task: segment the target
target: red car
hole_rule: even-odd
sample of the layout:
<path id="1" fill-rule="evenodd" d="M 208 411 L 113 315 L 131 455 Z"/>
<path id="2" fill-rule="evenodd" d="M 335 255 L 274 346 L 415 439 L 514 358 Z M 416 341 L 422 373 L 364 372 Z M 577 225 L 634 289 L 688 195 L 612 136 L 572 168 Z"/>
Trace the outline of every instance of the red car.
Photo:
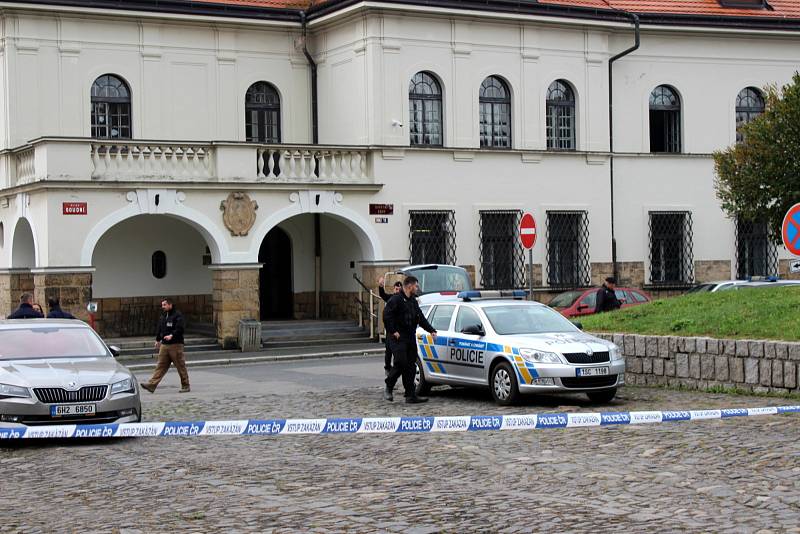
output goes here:
<path id="1" fill-rule="evenodd" d="M 555 309 L 567 318 L 592 314 L 596 313 L 596 306 L 597 294 L 600 288 L 590 288 L 577 290 L 567 291 L 556 296 L 550 301 L 549 306 Z M 625 308 L 650 302 L 651 298 L 644 292 L 638 289 L 618 287 L 614 290 L 624 309 Z"/>

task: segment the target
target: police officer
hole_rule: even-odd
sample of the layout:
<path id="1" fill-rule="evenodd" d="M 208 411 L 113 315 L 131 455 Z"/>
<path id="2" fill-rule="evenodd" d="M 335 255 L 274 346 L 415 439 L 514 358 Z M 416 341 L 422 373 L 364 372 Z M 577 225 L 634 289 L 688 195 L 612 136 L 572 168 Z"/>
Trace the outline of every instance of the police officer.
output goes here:
<path id="1" fill-rule="evenodd" d="M 403 282 L 401 291 L 391 297 L 385 308 L 383 317 L 388 335 L 389 345 L 394 359 L 394 363 L 389 374 L 385 380 L 384 398 L 388 401 L 393 401 L 393 390 L 398 378 L 402 377 L 403 384 L 405 391 L 405 402 L 410 403 L 428 402 L 427 398 L 417 396 L 414 382 L 417 357 L 416 328 L 420 326 L 436 338 L 437 333 L 424 316 L 421 311 L 415 297 L 418 290 L 418 279 L 413 276 L 407 276 Z"/>
<path id="2" fill-rule="evenodd" d="M 378 281 L 378 287 L 379 295 L 386 304 L 392 296 L 398 294 L 402 289 L 402 282 L 396 281 L 393 286 L 393 294 L 391 295 L 384 290 L 384 277 L 381 277 Z M 384 367 L 385 371 L 385 375 L 387 378 L 392 366 L 392 353 L 389 344 L 389 337 L 387 333 L 385 341 L 385 363 Z"/>
<path id="3" fill-rule="evenodd" d="M 190 387 L 184 352 L 184 320 L 182 314 L 176 309 L 171 299 L 166 298 L 162 300 L 161 307 L 164 313 L 161 317 L 159 322 L 155 345 L 159 350 L 157 365 L 149 381 L 141 384 L 141 388 L 153 393 L 161 380 L 168 370 L 171 364 L 175 364 L 180 377 L 181 385 L 180 393 L 190 392 Z"/>
<path id="4" fill-rule="evenodd" d="M 20 319 L 39 318 L 43 318 L 43 314 L 34 309 L 32 302 L 33 300 L 33 295 L 29 293 L 23 293 L 20 297 L 20 307 L 7 317 L 9 319 Z"/>
<path id="5" fill-rule="evenodd" d="M 616 287 L 616 279 L 613 277 L 607 277 L 603 285 L 597 294 L 596 305 L 596 311 L 597 313 L 615 310 L 621 307 L 621 302 L 617 299 L 615 291 Z"/>

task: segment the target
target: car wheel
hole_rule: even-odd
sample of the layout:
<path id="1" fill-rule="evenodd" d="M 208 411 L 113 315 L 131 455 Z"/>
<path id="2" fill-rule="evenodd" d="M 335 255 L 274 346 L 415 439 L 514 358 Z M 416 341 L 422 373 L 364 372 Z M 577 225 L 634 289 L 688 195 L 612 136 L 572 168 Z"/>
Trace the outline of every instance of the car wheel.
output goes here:
<path id="1" fill-rule="evenodd" d="M 603 390 L 586 392 L 590 401 L 601 404 L 610 402 L 615 396 L 617 392 L 617 388 Z"/>
<path id="2" fill-rule="evenodd" d="M 425 395 L 429 394 L 432 386 L 425 380 L 422 361 L 418 359 L 416 364 L 415 383 L 415 388 L 417 395 Z"/>
<path id="3" fill-rule="evenodd" d="M 518 401 L 519 395 L 519 390 L 516 375 L 510 364 L 506 362 L 502 362 L 493 368 L 490 379 L 490 387 L 496 403 L 504 406 L 514 404 Z"/>

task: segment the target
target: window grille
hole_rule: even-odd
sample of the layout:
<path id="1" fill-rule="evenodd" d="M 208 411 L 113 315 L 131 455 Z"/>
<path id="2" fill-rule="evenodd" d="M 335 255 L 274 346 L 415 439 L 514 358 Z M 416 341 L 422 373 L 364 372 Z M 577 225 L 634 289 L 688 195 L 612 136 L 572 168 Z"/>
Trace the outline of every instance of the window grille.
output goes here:
<path id="1" fill-rule="evenodd" d="M 481 261 L 480 265 L 481 287 L 488 289 L 497 289 L 520 288 L 525 285 L 525 268 L 524 251 L 518 236 L 518 230 L 522 214 L 519 210 L 480 211 L 479 245 Z"/>
<path id="2" fill-rule="evenodd" d="M 650 254 L 650 283 L 654 285 L 687 285 L 693 281 L 693 274 L 692 219 L 691 212 L 649 212 Z"/>
<path id="3" fill-rule="evenodd" d="M 741 143 L 744 138 L 741 129 L 742 126 L 752 121 L 764 112 L 765 108 L 765 103 L 762 95 L 760 91 L 753 87 L 747 87 L 738 93 L 736 103 L 736 139 L 737 143 Z"/>
<path id="4" fill-rule="evenodd" d="M 546 99 L 547 115 L 546 120 L 547 148 L 553 150 L 575 150 L 576 146 L 576 109 L 574 92 L 565 80 L 557 80 L 550 85 Z"/>
<path id="5" fill-rule="evenodd" d="M 649 113 L 650 125 L 650 152 L 681 153 L 681 103 L 676 91 L 670 87 L 662 85 L 655 88 L 650 95 Z"/>
<path id="6" fill-rule="evenodd" d="M 589 242 L 588 213 L 584 211 L 547 211 L 547 249 L 548 285 L 555 288 L 588 287 L 591 282 L 591 267 L 589 253 Z"/>
<path id="7" fill-rule="evenodd" d="M 129 87 L 119 78 L 110 74 L 106 74 L 97 78 L 91 87 L 91 137 L 98 139 L 132 139 L 131 116 L 131 99 Z"/>
<path id="8" fill-rule="evenodd" d="M 410 145 L 425 145 L 442 146 L 442 94 L 440 84 L 429 72 L 418 72 L 411 80 L 409 86 L 409 121 Z"/>
<path id="9" fill-rule="evenodd" d="M 485 148 L 511 148 L 511 105 L 510 92 L 504 81 L 497 77 L 491 76 L 485 79 L 481 85 L 479 97 L 480 119 L 480 147 Z"/>
<path id="10" fill-rule="evenodd" d="M 271 84 L 262 81 L 252 84 L 246 94 L 245 108 L 246 140 L 250 142 L 271 143 L 281 143 L 280 97 L 277 91 Z"/>
<path id="11" fill-rule="evenodd" d="M 455 212 L 450 210 L 409 211 L 410 237 L 410 264 L 456 264 L 456 249 Z"/>
<path id="12" fill-rule="evenodd" d="M 738 218 L 736 222 L 737 264 L 737 278 L 742 279 L 757 276 L 773 276 L 778 274 L 778 251 L 776 245 L 769 238 L 768 224 L 764 221 L 754 221 Z"/>

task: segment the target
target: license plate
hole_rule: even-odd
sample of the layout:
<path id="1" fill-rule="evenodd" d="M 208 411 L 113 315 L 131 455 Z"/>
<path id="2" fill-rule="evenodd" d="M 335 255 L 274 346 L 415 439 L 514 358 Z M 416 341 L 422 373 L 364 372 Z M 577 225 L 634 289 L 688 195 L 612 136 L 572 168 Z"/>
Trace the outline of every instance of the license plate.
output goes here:
<path id="1" fill-rule="evenodd" d="M 576 368 L 576 377 L 597 376 L 609 375 L 609 367 L 594 367 L 590 368 Z"/>
<path id="2" fill-rule="evenodd" d="M 69 404 L 65 405 L 51 405 L 51 416 L 54 417 L 83 416 L 91 416 L 96 414 L 96 404 Z"/>

